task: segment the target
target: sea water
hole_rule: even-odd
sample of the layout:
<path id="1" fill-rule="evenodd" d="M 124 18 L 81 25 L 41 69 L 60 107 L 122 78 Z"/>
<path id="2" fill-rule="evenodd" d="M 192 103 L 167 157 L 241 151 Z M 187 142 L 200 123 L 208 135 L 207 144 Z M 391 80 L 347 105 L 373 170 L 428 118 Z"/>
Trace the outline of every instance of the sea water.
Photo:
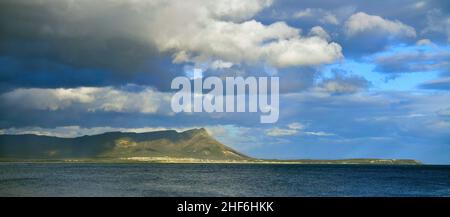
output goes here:
<path id="1" fill-rule="evenodd" d="M 450 196 L 450 166 L 416 165 L 412 166 L 372 165 L 308 165 L 254 164 L 99 164 L 77 163 L 0 163 L 0 196 Z"/>

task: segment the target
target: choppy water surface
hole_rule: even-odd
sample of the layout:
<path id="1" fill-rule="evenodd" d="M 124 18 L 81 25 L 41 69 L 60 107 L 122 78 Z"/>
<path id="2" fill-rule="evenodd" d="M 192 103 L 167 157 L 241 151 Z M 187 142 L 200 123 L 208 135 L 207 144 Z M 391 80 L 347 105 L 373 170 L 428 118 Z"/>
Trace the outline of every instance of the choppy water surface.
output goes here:
<path id="1" fill-rule="evenodd" d="M 114 164 L 54 163 L 0 163 L 0 196 L 450 196 L 450 166 L 373 166 L 351 165 L 261 165 L 239 164 Z"/>

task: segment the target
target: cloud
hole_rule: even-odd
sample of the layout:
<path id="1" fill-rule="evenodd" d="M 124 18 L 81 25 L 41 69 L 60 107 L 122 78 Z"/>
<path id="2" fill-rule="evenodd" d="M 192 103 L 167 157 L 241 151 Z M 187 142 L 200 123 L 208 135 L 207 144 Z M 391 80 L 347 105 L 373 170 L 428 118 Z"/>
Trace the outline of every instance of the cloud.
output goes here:
<path id="1" fill-rule="evenodd" d="M 293 122 L 289 124 L 288 123 L 287 128 L 282 128 L 276 127 L 266 130 L 265 133 L 268 136 L 275 137 L 279 137 L 290 136 L 298 134 L 301 130 L 305 129 L 305 125 L 302 124 L 298 122 Z"/>
<path id="2" fill-rule="evenodd" d="M 98 1 L 89 1 L 85 0 L 75 1 L 66 0 L 56 1 L 49 0 L 37 1 L 29 1 L 23 0 L 13 1 L 7 0 L 0 3 L 0 23 L 1 27 L 0 42 L 1 40 L 0 51 L 2 55 L 23 58 L 44 60 L 61 64 L 67 64 L 79 68 L 100 68 L 129 73 L 137 71 L 152 59 L 158 59 L 159 55 L 154 47 L 144 39 L 141 35 L 145 18 L 138 19 L 138 13 L 134 13 L 133 5 L 138 3 L 138 1 L 119 1 L 114 0 Z M 141 5 L 145 1 L 140 1 Z"/>
<path id="3" fill-rule="evenodd" d="M 169 113 L 163 110 L 169 107 L 162 107 L 170 104 L 170 94 L 158 92 L 151 88 L 135 86 L 133 87 L 139 89 L 136 91 L 128 90 L 131 86 L 126 86 L 121 89 L 117 89 L 112 87 L 89 87 L 67 88 L 19 88 L 9 92 L 3 93 L 0 97 L 4 105 L 27 109 L 48 110 L 53 111 L 67 109 L 71 108 L 84 110 L 90 112 L 100 111 L 107 112 L 137 112 L 147 114 L 158 113 L 156 112 Z"/>
<path id="4" fill-rule="evenodd" d="M 321 132 L 323 131 L 315 132 L 310 131 L 302 132 L 298 131 L 300 130 L 292 129 L 273 128 L 272 129 L 266 130 L 266 135 L 269 136 L 274 137 L 278 137 L 293 136 L 301 133 L 302 134 L 309 136 L 317 136 L 321 137 L 328 136 L 335 136 L 335 134 L 331 133 Z"/>
<path id="5" fill-rule="evenodd" d="M 424 35 L 429 36 L 434 36 L 440 41 L 445 41 L 450 44 L 450 18 L 449 14 L 444 12 L 442 8 L 434 8 L 434 9 L 427 11 L 426 18 L 426 27 L 420 32 Z M 439 34 L 436 37 L 435 34 Z"/>
<path id="6" fill-rule="evenodd" d="M 440 78 L 428 81 L 420 85 L 419 87 L 424 89 L 428 89 L 445 90 L 450 90 L 450 77 L 444 77 Z"/>
<path id="7" fill-rule="evenodd" d="M 428 129 L 433 131 L 436 133 L 445 133 L 443 134 L 450 132 L 450 121 L 444 120 L 435 120 L 430 122 L 425 126 L 428 128 Z"/>
<path id="8" fill-rule="evenodd" d="M 298 130 L 292 129 L 285 129 L 277 128 L 273 128 L 266 131 L 266 135 L 276 137 L 285 136 L 289 136 L 294 135 L 298 133 Z"/>
<path id="9" fill-rule="evenodd" d="M 315 81 L 318 77 L 320 75 L 320 71 L 318 69 L 310 67 L 300 67 L 296 68 L 279 70 L 278 74 L 276 75 L 280 77 L 280 85 L 280 93 L 289 93 L 303 91 L 307 90 L 313 86 Z"/>
<path id="10" fill-rule="evenodd" d="M 211 19 L 204 21 L 200 24 L 192 24 L 192 29 L 185 29 L 182 27 L 173 27 L 177 30 L 170 30 L 160 29 L 152 36 L 155 38 L 156 44 L 162 51 L 168 51 L 173 50 L 176 52 L 174 61 L 178 63 L 185 62 L 191 62 L 200 63 L 208 61 L 210 59 L 217 59 L 229 62 L 255 64 L 262 62 L 278 67 L 283 67 L 307 65 L 315 65 L 325 63 L 330 63 L 343 57 L 341 51 L 342 49 L 340 45 L 328 41 L 322 37 L 314 36 L 309 37 L 305 36 L 301 36 L 299 30 L 288 26 L 283 22 L 277 22 L 269 25 L 265 25 L 255 20 L 246 21 L 241 23 L 234 23 Z M 177 34 L 170 34 L 177 31 Z M 177 58 L 180 56 L 184 58 Z"/>
<path id="11" fill-rule="evenodd" d="M 309 33 L 309 35 L 313 36 L 317 36 L 326 40 L 330 40 L 331 38 L 331 37 L 323 28 L 319 26 L 316 26 L 312 28 L 311 29 Z"/>
<path id="12" fill-rule="evenodd" d="M 323 79 L 318 85 L 317 90 L 333 94 L 350 94 L 359 92 L 366 89 L 370 86 L 370 82 L 363 77 L 356 75 L 345 76 L 340 74 L 336 74 L 332 77 Z"/>
<path id="13" fill-rule="evenodd" d="M 340 23 L 336 15 L 330 11 L 324 10 L 320 8 L 305 8 L 307 9 L 300 10 L 296 12 L 293 14 L 293 18 L 300 19 L 317 19 L 320 23 L 325 24 L 337 25 Z"/>
<path id="14" fill-rule="evenodd" d="M 370 15 L 364 12 L 357 12 L 350 16 L 345 22 L 342 29 L 339 32 L 340 36 L 337 40 L 342 44 L 347 58 L 360 59 L 384 50 L 388 48 L 400 44 L 398 43 L 411 44 L 415 43 L 417 34 L 415 28 L 405 24 L 397 20 L 389 20 L 377 15 Z"/>
<path id="15" fill-rule="evenodd" d="M 306 135 L 319 136 L 333 136 L 336 134 L 330 133 L 328 133 L 320 131 L 318 132 L 305 132 Z"/>
<path id="16" fill-rule="evenodd" d="M 369 156 L 378 153 L 386 154 L 398 149 L 392 156 L 397 156 L 401 153 L 412 154 L 412 149 L 422 150 L 430 150 L 439 147 L 448 147 L 445 142 L 450 136 L 446 122 L 447 117 L 435 115 L 441 109 L 449 108 L 450 96 L 446 93 L 425 93 L 421 91 L 408 91 L 404 92 L 398 91 L 364 91 L 353 94 L 339 95 L 328 94 L 321 92 L 305 92 L 290 94 L 285 100 L 289 101 L 289 106 L 280 111 L 280 121 L 290 121 L 297 120 L 303 123 L 309 123 L 307 129 L 293 136 L 286 136 L 281 138 L 291 141 L 292 145 L 288 146 L 289 150 L 295 150 L 308 156 L 315 155 L 311 148 L 316 147 L 324 153 L 328 150 L 338 152 L 343 149 L 347 149 L 345 157 L 360 156 L 365 152 Z M 434 156 L 423 156 L 415 157 L 429 161 L 435 161 Z M 382 146 L 383 151 L 379 152 Z M 414 153 L 423 153 L 419 151 Z"/>
<path id="17" fill-rule="evenodd" d="M 376 65 L 375 71 L 386 73 L 400 73 L 423 72 L 437 71 L 440 72 L 448 72 L 450 68 L 450 51 L 444 47 L 444 49 L 433 46 L 428 45 L 423 48 L 424 45 L 421 45 L 417 47 L 412 47 L 407 49 L 401 50 L 397 50 L 389 51 L 389 53 L 380 54 L 375 56 L 374 62 Z"/>
<path id="18" fill-rule="evenodd" d="M 257 64 L 263 62 L 278 67 L 284 67 L 304 65 L 313 65 L 332 62 L 342 57 L 341 48 L 339 44 L 317 37 L 301 36 L 300 30 L 289 26 L 283 22 L 277 22 L 267 25 L 252 19 L 257 13 L 271 5 L 272 0 L 255 0 L 241 1 L 235 0 L 215 1 L 205 0 L 179 1 L 175 0 L 165 1 L 136 1 L 132 0 L 122 1 L 115 0 L 97 1 L 89 1 L 85 0 L 75 1 L 66 0 L 58 1 L 45 0 L 37 2 L 24 1 L 3 3 L 11 12 L 4 10 L 10 17 L 2 18 L 2 23 L 12 19 L 21 21 L 11 25 L 6 22 L 2 31 L 2 41 L 7 46 L 1 46 L 11 53 L 20 53 L 29 55 L 46 56 L 82 66 L 94 65 L 103 67 L 119 63 L 127 67 L 121 67 L 122 71 L 140 67 L 146 63 L 148 57 L 162 55 L 171 55 L 175 63 L 193 62 L 197 64 L 218 60 L 226 62 Z M 36 49 L 22 49 L 10 46 L 19 40 L 28 41 L 38 47 L 50 43 L 50 49 L 35 53 Z M 30 16 L 23 16 L 30 12 Z M 133 64 L 126 64 L 129 60 Z"/>
<path id="19" fill-rule="evenodd" d="M 266 130 L 265 134 L 268 136 L 275 137 L 279 137 L 292 136 L 300 134 L 300 135 L 315 136 L 332 136 L 336 135 L 332 133 L 328 133 L 321 131 L 317 132 L 309 131 L 302 131 L 307 128 L 306 127 L 306 126 L 298 122 L 294 122 L 287 125 L 287 128 L 281 128 L 277 127 Z"/>
<path id="20" fill-rule="evenodd" d="M 345 31 L 348 36 L 352 37 L 361 33 L 370 32 L 375 32 L 380 33 L 389 34 L 393 36 L 404 37 L 416 37 L 416 32 L 414 28 L 410 26 L 404 24 L 397 20 L 395 21 L 388 20 L 381 17 L 380 16 L 370 15 L 363 12 L 359 12 L 354 14 L 346 21 L 345 26 Z"/>
<path id="21" fill-rule="evenodd" d="M 230 62 L 226 62 L 219 60 L 217 60 L 211 63 L 211 68 L 214 69 L 224 69 L 231 68 L 233 65 L 234 64 Z"/>
<path id="22" fill-rule="evenodd" d="M 441 116 L 450 117 L 450 108 L 445 108 L 447 109 L 442 109 L 437 112 L 437 114 Z"/>
<path id="23" fill-rule="evenodd" d="M 421 46 L 434 45 L 431 41 L 432 40 L 426 39 L 421 39 L 417 41 L 416 44 L 417 46 Z"/>
<path id="24" fill-rule="evenodd" d="M 162 127 L 152 127 L 130 128 L 121 128 L 105 126 L 106 127 L 90 127 L 86 128 L 74 125 L 70 126 L 61 126 L 53 128 L 32 127 L 14 128 L 1 129 L 0 134 L 8 134 L 12 135 L 23 134 L 31 134 L 40 135 L 61 137 L 66 138 L 70 138 L 88 135 L 92 135 L 101 134 L 107 132 L 132 132 L 139 133 L 156 131 L 165 130 L 169 129 Z M 176 129 L 179 131 L 183 131 L 185 129 Z"/>
<path id="25" fill-rule="evenodd" d="M 71 105 L 74 103 L 79 103 L 84 104 L 93 103 L 95 98 L 94 97 L 101 89 L 97 88 L 81 87 L 83 88 L 71 89 L 65 89 L 61 88 L 55 89 L 40 89 L 36 88 L 24 89 L 20 88 L 13 91 L 2 94 L 1 97 L 2 101 L 6 104 L 8 104 L 20 106 L 20 105 L 42 110 L 57 110 L 62 109 Z M 28 102 L 25 104 L 21 103 L 23 102 Z"/>
<path id="26" fill-rule="evenodd" d="M 423 9 L 425 6 L 426 8 L 427 2 L 423 1 L 419 1 L 417 2 L 416 2 L 413 4 L 412 5 L 413 8 L 418 9 Z"/>
<path id="27" fill-rule="evenodd" d="M 306 127 L 304 125 L 298 122 L 294 122 L 288 125 L 289 130 L 290 129 L 297 130 L 302 130 Z"/>
<path id="28" fill-rule="evenodd" d="M 310 8 L 306 8 L 306 9 L 298 11 L 295 13 L 293 15 L 294 18 L 299 18 L 310 17 L 314 16 L 313 9 Z"/>

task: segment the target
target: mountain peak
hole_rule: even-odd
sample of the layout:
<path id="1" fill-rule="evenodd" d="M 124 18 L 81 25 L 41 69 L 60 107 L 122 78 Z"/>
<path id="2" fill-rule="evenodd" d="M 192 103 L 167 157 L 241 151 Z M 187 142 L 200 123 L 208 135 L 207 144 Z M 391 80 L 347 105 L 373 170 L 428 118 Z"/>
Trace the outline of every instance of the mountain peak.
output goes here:
<path id="1" fill-rule="evenodd" d="M 114 159 L 134 157 L 165 157 L 222 160 L 241 160 L 250 158 L 221 143 L 211 136 L 209 134 L 205 128 L 197 128 L 179 132 L 172 130 L 157 131 L 144 133 L 129 133 L 113 132 L 95 135 L 72 138 L 44 137 L 37 136 L 32 139 L 22 135 L 0 136 L 0 157 L 22 159 L 32 158 L 37 159 L 57 158 L 61 159 L 68 158 L 110 158 Z"/>
<path id="2" fill-rule="evenodd" d="M 194 128 L 196 129 L 192 129 L 181 132 L 181 134 L 187 134 L 192 136 L 195 135 L 203 135 L 210 136 L 206 129 L 204 128 Z"/>

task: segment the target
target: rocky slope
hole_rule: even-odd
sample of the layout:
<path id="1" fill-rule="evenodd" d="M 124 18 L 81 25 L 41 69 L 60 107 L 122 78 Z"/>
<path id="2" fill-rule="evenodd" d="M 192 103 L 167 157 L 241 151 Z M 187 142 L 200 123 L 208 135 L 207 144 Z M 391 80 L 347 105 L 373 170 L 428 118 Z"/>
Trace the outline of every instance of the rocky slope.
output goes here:
<path id="1" fill-rule="evenodd" d="M 160 157 L 183 158 L 205 159 L 212 160 L 246 160 L 250 158 L 222 144 L 209 135 L 205 129 L 201 128 L 179 132 L 172 130 L 142 133 L 134 133 L 112 132 L 96 135 L 71 138 L 63 138 L 46 136 L 30 135 L 0 135 L 0 158 L 7 159 L 51 159 L 96 158 L 119 158 L 142 157 Z"/>

